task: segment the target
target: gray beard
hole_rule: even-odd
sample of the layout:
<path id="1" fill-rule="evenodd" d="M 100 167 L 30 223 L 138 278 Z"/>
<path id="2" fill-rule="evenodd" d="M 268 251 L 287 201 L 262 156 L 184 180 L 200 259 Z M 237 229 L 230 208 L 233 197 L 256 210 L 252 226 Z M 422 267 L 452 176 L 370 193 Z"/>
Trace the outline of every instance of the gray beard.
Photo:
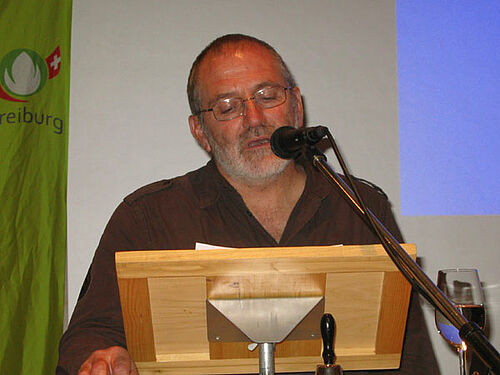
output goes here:
<path id="1" fill-rule="evenodd" d="M 268 179 L 281 174 L 291 162 L 291 160 L 285 160 L 274 156 L 270 148 L 261 148 L 245 155 L 241 150 L 245 140 L 251 137 L 260 136 L 266 133 L 266 126 L 253 128 L 241 138 L 237 146 L 229 150 L 216 142 L 208 131 L 204 131 L 212 151 L 212 155 L 218 166 L 230 177 L 252 181 Z M 260 162 L 266 158 L 271 159 L 263 167 Z"/>
<path id="2" fill-rule="evenodd" d="M 230 177 L 246 180 L 250 182 L 257 182 L 277 176 L 283 172 L 293 160 L 288 160 L 282 159 L 274 155 L 270 147 L 256 150 L 250 155 L 245 156 L 241 150 L 246 140 L 252 137 L 257 136 L 267 135 L 271 136 L 274 129 L 270 132 L 269 127 L 264 124 L 250 129 L 240 137 L 238 145 L 236 149 L 229 150 L 216 142 L 210 133 L 205 127 L 202 120 L 201 126 L 211 148 L 212 156 L 219 167 Z M 294 105 L 287 122 L 294 127 L 298 127 L 299 121 L 296 103 Z M 271 153 L 273 157 L 269 163 L 264 167 L 260 166 L 260 162 L 270 155 Z"/>

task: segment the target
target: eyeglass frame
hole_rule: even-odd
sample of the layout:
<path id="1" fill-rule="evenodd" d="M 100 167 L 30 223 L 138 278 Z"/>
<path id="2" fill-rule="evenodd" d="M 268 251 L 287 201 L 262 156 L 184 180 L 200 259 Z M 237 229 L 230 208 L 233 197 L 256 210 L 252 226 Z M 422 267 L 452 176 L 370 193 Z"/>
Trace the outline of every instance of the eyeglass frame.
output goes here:
<path id="1" fill-rule="evenodd" d="M 209 112 L 213 112 L 214 118 L 218 121 L 229 121 L 239 117 L 243 116 L 245 108 L 245 102 L 252 100 L 254 100 L 255 104 L 259 106 L 259 108 L 264 109 L 269 109 L 277 107 L 283 104 L 287 101 L 288 97 L 287 92 L 295 87 L 291 86 L 284 87 L 280 85 L 268 85 L 254 92 L 253 95 L 245 99 L 238 97 L 230 97 L 222 99 L 217 100 L 213 107 L 205 109 L 202 109 L 196 113 L 196 117 L 203 113 Z M 215 105 L 217 105 L 217 102 L 228 99 L 240 99 L 242 107 L 241 108 L 241 112 L 237 115 L 231 118 L 225 119 L 218 119 L 215 114 L 214 109 Z M 284 90 L 285 96 L 283 102 L 282 102 L 271 107 L 262 107 L 259 102 L 255 102 L 255 98 L 258 93 L 263 90 L 269 88 L 278 88 L 278 87 Z"/>

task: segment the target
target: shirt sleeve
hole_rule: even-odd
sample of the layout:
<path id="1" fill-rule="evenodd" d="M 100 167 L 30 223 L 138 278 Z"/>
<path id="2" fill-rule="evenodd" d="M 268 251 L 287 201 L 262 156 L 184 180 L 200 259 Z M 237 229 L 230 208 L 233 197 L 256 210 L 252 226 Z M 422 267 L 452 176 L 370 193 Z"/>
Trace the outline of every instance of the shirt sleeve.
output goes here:
<path id="1" fill-rule="evenodd" d="M 122 250 L 148 249 L 150 242 L 144 217 L 136 206 L 123 202 L 114 212 L 102 236 L 91 265 L 90 272 L 90 278 L 87 291 L 82 290 L 80 298 L 76 306 L 67 330 L 62 337 L 59 348 L 59 359 L 56 374 L 77 374 L 79 368 L 92 352 L 112 346 L 119 346 L 126 347 L 121 308 L 116 276 L 115 259 L 115 252 Z"/>

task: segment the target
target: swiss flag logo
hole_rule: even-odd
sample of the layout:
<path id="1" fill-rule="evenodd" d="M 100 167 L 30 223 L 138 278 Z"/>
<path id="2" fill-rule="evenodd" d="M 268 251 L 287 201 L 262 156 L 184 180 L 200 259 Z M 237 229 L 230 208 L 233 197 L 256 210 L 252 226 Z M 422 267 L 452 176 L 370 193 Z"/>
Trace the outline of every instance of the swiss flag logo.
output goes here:
<path id="1" fill-rule="evenodd" d="M 48 78 L 51 79 L 56 76 L 59 72 L 61 67 L 61 57 L 60 48 L 58 45 L 56 48 L 45 60 L 47 64 L 48 68 L 49 76 Z"/>

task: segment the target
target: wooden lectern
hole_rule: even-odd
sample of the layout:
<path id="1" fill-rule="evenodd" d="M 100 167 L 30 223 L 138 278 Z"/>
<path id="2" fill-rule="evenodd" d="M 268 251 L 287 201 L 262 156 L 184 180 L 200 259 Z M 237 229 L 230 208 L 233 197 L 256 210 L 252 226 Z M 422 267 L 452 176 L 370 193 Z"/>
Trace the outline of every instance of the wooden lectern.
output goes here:
<path id="1" fill-rule="evenodd" d="M 258 351 L 249 351 L 249 341 L 237 328 L 210 307 L 206 300 L 323 296 L 324 300 L 290 334 L 285 341 L 276 345 L 275 360 L 276 372 L 314 372 L 316 365 L 322 363 L 321 354 L 322 347 L 318 320 L 310 318 L 327 311 L 334 316 L 337 326 L 335 345 L 337 361 L 345 370 L 399 368 L 411 287 L 393 264 L 380 244 L 360 246 L 338 246 L 236 249 L 232 250 L 169 250 L 116 252 L 116 266 L 128 349 L 136 363 L 141 375 L 158 374 L 238 374 L 259 373 Z M 406 244 L 402 247 L 415 259 L 416 245 Z"/>

